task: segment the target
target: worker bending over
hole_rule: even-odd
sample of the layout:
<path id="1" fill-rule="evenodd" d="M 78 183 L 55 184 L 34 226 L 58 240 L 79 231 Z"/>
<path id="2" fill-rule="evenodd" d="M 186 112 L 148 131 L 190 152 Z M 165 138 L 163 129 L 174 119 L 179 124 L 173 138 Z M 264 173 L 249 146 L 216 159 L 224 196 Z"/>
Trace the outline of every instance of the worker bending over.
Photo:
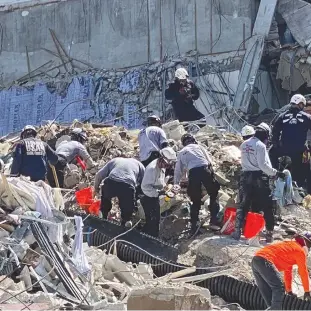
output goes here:
<path id="1" fill-rule="evenodd" d="M 311 128 L 311 116 L 305 112 L 303 110 L 306 105 L 306 98 L 298 93 L 291 98 L 290 104 L 290 108 L 279 116 L 275 122 L 272 132 L 272 138 L 273 148 L 276 149 L 277 157 L 288 156 L 291 158 L 292 163 L 290 169 L 293 180 L 297 182 L 298 186 L 303 187 L 306 176 L 303 167 L 303 154 L 305 150 L 305 145 L 307 138 L 307 133 Z"/>
<path id="2" fill-rule="evenodd" d="M 50 148 L 48 144 L 36 138 L 37 132 L 35 128 L 30 125 L 24 127 L 21 133 L 21 141 L 16 144 L 13 154 L 13 161 L 11 169 L 11 175 L 21 175 L 30 177 L 31 181 L 35 182 L 41 180 L 45 181 L 48 167 L 49 166 L 48 161 L 53 165 L 57 164 L 58 158 L 55 152 Z"/>
<path id="3" fill-rule="evenodd" d="M 286 241 L 269 245 L 256 252 L 251 264 L 255 279 L 260 292 L 269 310 L 282 310 L 285 291 L 290 295 L 294 295 L 292 292 L 293 266 L 298 265 L 298 272 L 301 278 L 303 287 L 305 292 L 304 297 L 305 300 L 311 301 L 310 292 L 310 285 L 307 264 L 307 257 L 311 244 L 311 233 L 306 233 L 296 237 L 294 241 Z M 284 272 L 284 277 L 285 289 L 282 279 L 280 272 Z"/>
<path id="4" fill-rule="evenodd" d="M 199 145 L 191 134 L 184 134 L 181 139 L 182 145 L 185 147 L 178 153 L 174 176 L 174 183 L 179 184 L 185 169 L 189 171 L 188 194 L 192 202 L 191 211 L 191 229 L 192 233 L 195 233 L 200 225 L 199 220 L 199 213 L 201 206 L 201 201 L 202 197 L 201 186 L 203 185 L 210 197 L 210 203 L 209 208 L 211 217 L 210 220 L 210 229 L 215 230 L 219 230 L 217 215 L 219 211 L 218 193 L 220 186 L 215 177 L 211 159 L 204 147 Z"/>
<path id="5" fill-rule="evenodd" d="M 144 210 L 146 223 L 144 227 L 144 232 L 148 234 L 156 237 L 159 235 L 160 215 L 160 207 L 159 196 L 163 191 L 166 184 L 165 179 L 165 175 L 166 169 L 171 167 L 175 163 L 176 159 L 176 153 L 171 147 L 167 147 L 160 150 L 160 157 L 152 161 L 146 168 L 145 174 L 142 183 L 141 188 L 143 193 L 143 197 L 141 199 L 141 203 Z"/>
<path id="6" fill-rule="evenodd" d="M 154 115 L 147 118 L 147 126 L 145 129 L 141 130 L 138 136 L 139 145 L 140 149 L 140 159 L 145 167 L 154 160 L 158 158 L 160 154 L 159 151 L 164 148 L 168 147 L 168 143 L 167 138 L 165 132 L 161 128 L 161 121 L 159 117 Z"/>
<path id="7" fill-rule="evenodd" d="M 86 132 L 79 128 L 77 128 L 72 130 L 71 135 L 71 141 L 64 141 L 60 143 L 56 150 L 56 153 L 58 157 L 58 161 L 55 167 L 58 180 L 60 188 L 64 188 L 64 171 L 67 165 L 71 163 L 75 160 L 77 156 L 81 158 L 86 162 L 88 170 L 94 167 L 97 165 L 92 159 L 84 145 L 87 141 L 88 138 Z M 54 180 L 53 172 L 49 168 L 48 175 L 48 179 L 49 183 L 52 187 L 56 187 L 55 178 Z"/>
<path id="8" fill-rule="evenodd" d="M 144 166 L 138 160 L 131 158 L 123 158 L 119 157 L 111 160 L 100 170 L 98 172 L 95 177 L 95 192 L 99 193 L 101 183 L 104 181 L 101 191 L 101 209 L 104 219 L 107 219 L 108 215 L 112 208 L 111 198 L 117 197 L 119 201 L 119 206 L 121 213 L 121 221 L 122 225 L 126 225 L 128 227 L 132 227 L 131 218 L 136 206 L 136 198 L 135 193 L 136 189 L 142 182 L 145 170 Z"/>
<path id="9" fill-rule="evenodd" d="M 269 187 L 269 177 L 279 176 L 284 178 L 284 174 L 272 168 L 269 156 L 267 151 L 266 146 L 270 133 L 270 128 L 266 123 L 262 123 L 256 127 L 255 136 L 243 142 L 240 148 L 241 150 L 241 162 L 242 170 L 240 178 L 240 182 L 239 197 L 242 199 L 237 210 L 235 228 L 235 232 L 231 235 L 234 239 L 239 240 L 241 235 L 246 215 L 251 207 L 253 212 L 258 212 L 263 211 L 267 229 L 266 238 L 267 242 L 272 242 L 273 238 L 274 221 L 273 206 L 271 195 L 271 191 Z"/>
<path id="10" fill-rule="evenodd" d="M 243 139 L 243 141 L 247 140 L 252 137 L 254 136 L 255 132 L 255 130 L 253 126 L 247 125 L 243 127 L 241 131 L 241 135 Z"/>

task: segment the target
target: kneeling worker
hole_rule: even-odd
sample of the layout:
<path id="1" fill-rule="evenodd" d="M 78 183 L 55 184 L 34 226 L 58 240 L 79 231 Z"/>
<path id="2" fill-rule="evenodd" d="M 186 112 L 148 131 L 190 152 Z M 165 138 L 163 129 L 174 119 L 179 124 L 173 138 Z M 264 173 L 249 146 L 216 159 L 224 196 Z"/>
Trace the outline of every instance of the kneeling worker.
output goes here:
<path id="1" fill-rule="evenodd" d="M 21 133 L 21 141 L 15 145 L 15 149 L 13 153 L 13 161 L 11 169 L 11 175 L 21 175 L 30 177 L 31 181 L 35 182 L 41 180 L 45 181 L 49 164 L 47 163 L 49 162 L 53 165 L 57 164 L 58 158 L 55 152 L 51 149 L 49 145 L 41 140 L 36 138 L 37 132 L 35 128 L 30 125 L 24 127 Z"/>
<path id="2" fill-rule="evenodd" d="M 108 215 L 112 208 L 111 198 L 117 197 L 119 201 L 119 206 L 121 213 L 121 220 L 122 225 L 126 225 L 127 227 L 131 227 L 131 223 L 130 221 L 136 205 L 136 198 L 135 193 L 136 189 L 142 182 L 145 170 L 144 166 L 138 160 L 131 158 L 123 158 L 119 157 L 111 160 L 100 170 L 98 172 L 95 177 L 95 183 L 94 187 L 96 193 L 99 193 L 100 185 L 103 180 L 104 180 L 101 193 L 101 210 L 104 218 L 107 219 Z"/>
<path id="3" fill-rule="evenodd" d="M 217 215 L 219 211 L 218 193 L 220 186 L 215 177 L 212 165 L 212 161 L 204 147 L 199 145 L 191 134 L 184 134 L 181 139 L 182 144 L 184 147 L 179 153 L 177 159 L 177 163 L 175 167 L 174 178 L 174 183 L 179 184 L 185 168 L 189 173 L 188 194 L 192 202 L 190 214 L 191 218 L 191 232 L 195 233 L 200 225 L 199 220 L 199 213 L 201 206 L 202 193 L 201 188 L 202 184 L 205 188 L 210 197 L 210 203 L 209 208 L 211 217 L 209 226 L 211 230 L 219 230 Z"/>
<path id="4" fill-rule="evenodd" d="M 164 148 L 168 147 L 168 143 L 167 138 L 165 133 L 161 127 L 161 121 L 159 117 L 154 115 L 147 118 L 147 126 L 145 129 L 141 130 L 138 136 L 140 151 L 140 159 L 145 167 L 149 164 L 155 159 L 159 158 L 159 151 Z"/>
<path id="5" fill-rule="evenodd" d="M 165 175 L 166 169 L 171 167 L 176 160 L 176 153 L 171 147 L 167 147 L 160 150 L 160 157 L 152 161 L 146 168 L 144 177 L 142 183 L 141 188 L 143 193 L 143 197 L 141 199 L 141 203 L 144 210 L 146 223 L 144 228 L 144 232 L 148 234 L 156 237 L 159 235 L 160 215 L 160 207 L 159 196 L 164 189 L 165 185 Z"/>
<path id="6" fill-rule="evenodd" d="M 278 176 L 284 179 L 284 174 L 278 171 L 272 167 L 265 143 L 267 142 L 270 134 L 270 128 L 266 123 L 262 123 L 256 127 L 255 136 L 243 142 L 240 148 L 241 150 L 241 162 L 242 170 L 240 178 L 240 183 L 239 195 L 242 200 L 237 211 L 235 227 L 235 232 L 231 235 L 234 239 L 239 240 L 242 232 L 242 229 L 246 215 L 251 207 L 254 212 L 258 212 L 263 211 L 267 230 L 266 238 L 267 242 L 273 242 L 273 237 L 274 223 L 273 204 L 271 196 L 271 191 L 269 185 L 269 176 L 271 177 Z"/>
<path id="7" fill-rule="evenodd" d="M 77 156 L 82 158 L 86 163 L 88 169 L 95 167 L 97 165 L 92 159 L 84 145 L 87 141 L 87 135 L 81 128 L 75 128 L 71 133 L 71 141 L 64 141 L 60 143 L 56 150 L 56 153 L 58 157 L 58 162 L 55 167 L 58 180 L 60 188 L 64 188 L 64 170 L 67 164 L 69 164 L 74 161 Z M 52 187 L 56 187 L 54 177 L 50 169 L 48 172 L 48 179 L 49 183 Z"/>
<path id="8" fill-rule="evenodd" d="M 298 272 L 301 278 L 303 287 L 305 292 L 304 297 L 305 300 L 311 301 L 309 275 L 307 265 L 307 256 L 311 246 L 311 233 L 304 233 L 306 234 L 296 236 L 295 241 L 285 241 L 267 246 L 257 251 L 252 261 L 251 265 L 256 282 L 260 292 L 269 310 L 282 310 L 282 306 L 284 298 L 285 291 L 290 295 L 294 295 L 292 292 L 293 266 L 298 265 Z M 284 277 L 285 289 L 284 287 L 280 272 L 284 272 Z"/>

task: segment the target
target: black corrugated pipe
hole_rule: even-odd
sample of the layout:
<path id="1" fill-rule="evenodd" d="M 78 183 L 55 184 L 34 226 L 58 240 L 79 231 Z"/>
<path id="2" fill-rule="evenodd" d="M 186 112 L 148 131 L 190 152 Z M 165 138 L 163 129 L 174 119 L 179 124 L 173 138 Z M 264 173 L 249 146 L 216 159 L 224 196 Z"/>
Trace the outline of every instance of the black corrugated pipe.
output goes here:
<path id="1" fill-rule="evenodd" d="M 256 285 L 238 280 L 229 276 L 218 276 L 216 277 L 208 278 L 196 284 L 209 289 L 212 295 L 217 295 L 229 303 L 237 303 L 246 310 L 262 310 L 266 309 L 264 301 Z M 126 242 L 119 242 L 116 244 L 118 256 L 122 261 L 137 263 L 142 262 L 153 265 L 152 267 L 156 276 L 162 276 L 170 273 L 175 272 L 188 267 L 177 263 L 171 262 L 171 264 L 165 263 L 159 259 L 153 257 L 135 248 L 131 245 L 127 245 Z M 295 297 L 286 295 L 283 304 L 283 310 L 311 310 L 311 303 L 297 298 Z M 103 226 L 93 233 L 88 235 L 87 241 L 90 246 L 99 246 L 111 240 L 110 235 L 105 235 L 105 227 Z M 206 269 L 199 269 L 193 274 L 197 275 L 211 272 L 216 270 Z M 137 239 L 137 242 L 132 242 L 142 248 L 143 248 L 139 243 L 141 239 Z M 104 246 L 105 249 L 109 248 L 112 242 Z M 95 229 L 90 227 L 86 231 L 91 232 Z M 120 239 L 124 240 L 124 235 Z M 147 251 L 150 253 L 155 253 L 153 252 Z"/>

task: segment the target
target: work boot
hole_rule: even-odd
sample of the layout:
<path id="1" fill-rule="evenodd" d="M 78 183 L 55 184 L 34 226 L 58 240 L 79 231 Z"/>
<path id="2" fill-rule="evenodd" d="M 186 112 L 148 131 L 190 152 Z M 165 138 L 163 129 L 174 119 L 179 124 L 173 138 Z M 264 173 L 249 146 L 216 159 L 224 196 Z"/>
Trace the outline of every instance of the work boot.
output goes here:
<path id="1" fill-rule="evenodd" d="M 235 240 L 239 241 L 241 237 L 242 231 L 241 233 L 241 229 L 235 229 L 235 231 L 231 234 L 231 238 L 233 238 Z"/>
<path id="2" fill-rule="evenodd" d="M 198 221 L 194 223 L 191 223 L 191 231 L 190 229 L 191 235 L 194 235 L 198 233 L 199 232 L 199 228 L 201 227 L 200 221 Z"/>
<path id="3" fill-rule="evenodd" d="M 269 243 L 273 243 L 274 240 L 273 235 L 273 231 L 266 231 L 266 236 L 265 234 L 266 242 Z"/>
<path id="4" fill-rule="evenodd" d="M 211 223 L 208 225 L 208 229 L 212 231 L 220 231 L 221 229 L 221 227 L 215 224 Z"/>

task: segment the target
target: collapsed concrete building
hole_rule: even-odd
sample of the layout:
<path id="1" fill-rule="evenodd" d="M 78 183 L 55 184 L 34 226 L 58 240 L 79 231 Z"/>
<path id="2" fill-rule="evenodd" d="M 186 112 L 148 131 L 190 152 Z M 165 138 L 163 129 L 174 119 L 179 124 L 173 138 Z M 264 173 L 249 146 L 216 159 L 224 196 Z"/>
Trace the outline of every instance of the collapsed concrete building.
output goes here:
<path id="1" fill-rule="evenodd" d="M 1 47 L 0 52 L 0 103 L 2 111 L 0 131 L 1 135 L 20 130 L 26 123 L 39 124 L 47 120 L 55 120 L 61 123 L 70 122 L 74 119 L 111 124 L 124 125 L 128 128 L 139 128 L 146 115 L 153 112 L 160 114 L 166 121 L 171 118 L 171 110 L 163 95 L 165 87 L 173 78 L 174 69 L 179 66 L 185 66 L 201 91 L 201 97 L 196 103 L 197 108 L 206 116 L 209 124 L 223 126 L 233 131 L 240 126 L 230 125 L 232 119 L 251 114 L 257 114 L 267 108 L 277 109 L 287 103 L 287 93 L 281 87 L 270 59 L 273 53 L 273 61 L 278 58 L 280 49 L 278 28 L 273 17 L 277 1 L 238 0 L 196 1 L 119 1 L 115 0 L 61 1 L 20 1 L 6 0 L 0 2 L 1 27 L 0 32 Z M 259 37 L 263 37 L 260 50 L 251 48 Z M 278 5 L 286 23 L 284 10 L 285 0 L 281 0 Z M 247 104 L 240 107 L 241 95 Z M 268 35 L 272 19 L 275 26 Z M 247 64 L 255 71 L 250 73 Z"/>

